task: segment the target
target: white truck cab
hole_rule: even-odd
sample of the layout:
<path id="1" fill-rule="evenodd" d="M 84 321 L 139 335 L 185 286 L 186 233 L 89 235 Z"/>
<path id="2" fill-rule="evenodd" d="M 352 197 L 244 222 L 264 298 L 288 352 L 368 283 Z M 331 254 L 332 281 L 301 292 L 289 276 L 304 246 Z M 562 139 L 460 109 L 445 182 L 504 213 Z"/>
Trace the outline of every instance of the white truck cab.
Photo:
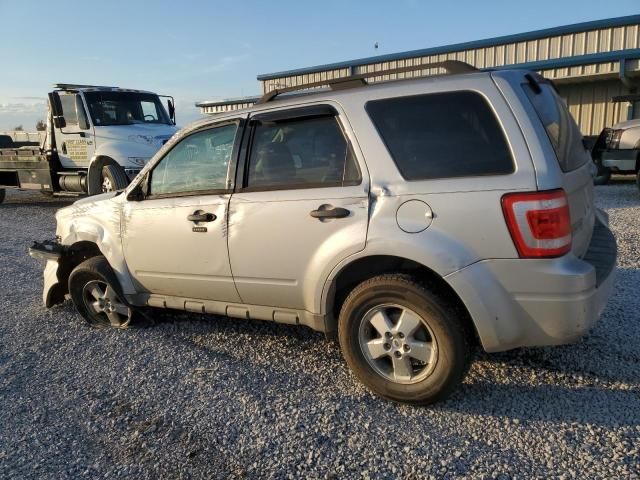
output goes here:
<path id="1" fill-rule="evenodd" d="M 117 184 L 123 175 L 111 177 L 104 167 L 114 165 L 111 170 L 119 170 L 131 180 L 155 153 L 176 131 L 173 98 L 168 96 L 168 113 L 158 95 L 152 92 L 114 87 L 56 84 L 56 89 L 49 94 L 51 110 L 53 121 L 49 124 L 52 131 L 49 137 L 56 144 L 50 145 L 57 153 L 62 169 L 78 169 L 87 171 L 86 189 L 90 195 L 127 186 Z"/>
<path id="2" fill-rule="evenodd" d="M 66 84 L 56 84 L 49 97 L 46 137 L 40 145 L 16 141 L 7 135 L 0 135 L 0 204 L 5 199 L 5 188 L 30 189 L 39 190 L 46 194 L 63 195 L 93 195 L 125 188 L 131 180 L 160 148 L 176 131 L 174 101 L 172 97 L 145 91 L 114 87 Z M 160 97 L 166 97 L 166 109 Z"/>

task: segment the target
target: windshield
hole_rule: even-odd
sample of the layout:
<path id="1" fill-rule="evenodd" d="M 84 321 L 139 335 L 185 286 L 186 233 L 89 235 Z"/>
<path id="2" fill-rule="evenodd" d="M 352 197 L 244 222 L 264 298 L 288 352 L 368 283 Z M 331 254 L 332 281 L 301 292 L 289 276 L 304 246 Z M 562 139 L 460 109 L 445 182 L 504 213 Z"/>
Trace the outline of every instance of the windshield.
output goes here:
<path id="1" fill-rule="evenodd" d="M 166 111 L 157 95 L 148 93 L 124 92 L 86 92 L 85 97 L 94 126 L 130 125 L 135 124 L 172 124 Z"/>

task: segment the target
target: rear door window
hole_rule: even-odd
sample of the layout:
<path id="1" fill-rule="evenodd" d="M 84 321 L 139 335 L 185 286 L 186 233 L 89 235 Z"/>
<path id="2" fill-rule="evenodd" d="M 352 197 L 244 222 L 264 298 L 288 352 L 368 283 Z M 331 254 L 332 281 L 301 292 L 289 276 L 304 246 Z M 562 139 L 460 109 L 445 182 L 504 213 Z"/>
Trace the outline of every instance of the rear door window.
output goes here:
<path id="1" fill-rule="evenodd" d="M 277 121 L 256 121 L 245 187 L 256 190 L 265 189 L 280 189 L 313 188 L 359 184 L 361 180 L 360 172 L 351 146 L 345 137 L 335 116 L 312 117 L 285 119 Z"/>
<path id="2" fill-rule="evenodd" d="M 416 180 L 510 174 L 514 172 L 514 163 L 503 132 L 486 100 L 479 93 L 468 91 L 452 92 L 394 98 L 367 102 L 366 109 L 403 177 L 407 180 Z"/>
<path id="3" fill-rule="evenodd" d="M 572 171 L 580 167 L 588 160 L 582 140 L 583 137 L 576 123 L 567 108 L 563 99 L 558 96 L 551 84 L 539 82 L 539 92 L 529 83 L 522 84 L 524 89 L 546 131 L 548 137 L 554 149 L 559 165 L 564 172 Z"/>

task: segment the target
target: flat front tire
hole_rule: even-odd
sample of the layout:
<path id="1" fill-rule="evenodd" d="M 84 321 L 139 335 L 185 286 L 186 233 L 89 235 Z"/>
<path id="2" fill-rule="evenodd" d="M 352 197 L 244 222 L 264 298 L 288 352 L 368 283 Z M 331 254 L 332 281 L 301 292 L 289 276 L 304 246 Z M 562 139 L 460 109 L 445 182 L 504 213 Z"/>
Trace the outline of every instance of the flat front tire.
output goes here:
<path id="1" fill-rule="evenodd" d="M 427 404 L 446 399 L 462 380 L 469 366 L 471 355 L 467 334 L 455 310 L 419 282 L 405 275 L 395 274 L 377 276 L 358 285 L 349 295 L 342 306 L 339 317 L 338 333 L 341 349 L 346 362 L 361 382 L 377 395 L 395 401 L 416 404 Z"/>
<path id="2" fill-rule="evenodd" d="M 69 278 L 69 292 L 76 308 L 86 322 L 94 328 L 127 328 L 130 323 L 133 311 L 123 300 L 119 283 L 113 271 L 104 256 L 97 256 L 84 261 L 73 270 Z"/>

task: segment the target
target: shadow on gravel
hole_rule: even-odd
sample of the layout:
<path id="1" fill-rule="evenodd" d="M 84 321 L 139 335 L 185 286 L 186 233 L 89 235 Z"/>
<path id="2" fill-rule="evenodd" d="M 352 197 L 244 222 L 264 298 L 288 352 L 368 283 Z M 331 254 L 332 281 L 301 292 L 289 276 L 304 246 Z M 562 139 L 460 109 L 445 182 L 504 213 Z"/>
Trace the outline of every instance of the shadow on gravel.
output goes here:
<path id="1" fill-rule="evenodd" d="M 612 427 L 640 425 L 640 395 L 637 391 L 620 389 L 612 387 L 579 386 L 574 388 L 561 385 L 550 385 L 500 384 L 480 381 L 465 385 L 452 399 L 443 405 L 444 409 L 461 413 L 504 417 L 521 421 L 545 421 L 571 423 L 590 424 Z"/>

